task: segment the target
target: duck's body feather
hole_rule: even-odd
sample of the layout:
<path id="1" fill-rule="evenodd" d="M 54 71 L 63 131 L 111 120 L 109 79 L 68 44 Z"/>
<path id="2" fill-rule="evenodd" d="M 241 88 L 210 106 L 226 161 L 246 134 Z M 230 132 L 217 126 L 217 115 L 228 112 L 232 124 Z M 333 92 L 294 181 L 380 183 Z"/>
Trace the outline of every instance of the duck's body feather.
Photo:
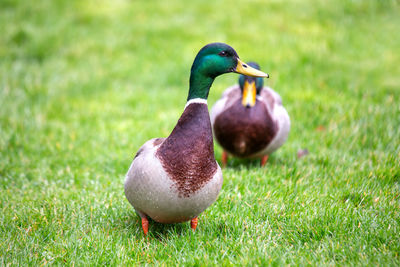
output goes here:
<path id="1" fill-rule="evenodd" d="M 190 220 L 198 215 L 215 201 L 222 186 L 222 172 L 214 157 L 211 128 L 208 114 L 207 105 L 195 103 L 186 107 L 174 130 L 168 138 L 164 139 L 159 138 L 150 140 L 142 146 L 132 163 L 126 177 L 125 192 L 127 198 L 140 216 L 146 215 L 158 222 L 165 223 L 176 223 Z"/>

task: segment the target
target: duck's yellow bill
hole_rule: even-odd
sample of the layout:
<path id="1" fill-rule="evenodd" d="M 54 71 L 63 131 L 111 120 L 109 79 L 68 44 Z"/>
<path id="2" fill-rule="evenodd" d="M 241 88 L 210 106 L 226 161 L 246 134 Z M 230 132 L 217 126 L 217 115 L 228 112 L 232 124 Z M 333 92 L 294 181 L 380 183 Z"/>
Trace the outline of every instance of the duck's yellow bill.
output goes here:
<path id="1" fill-rule="evenodd" d="M 238 61 L 237 64 L 235 71 L 236 72 L 247 76 L 260 77 L 269 78 L 269 75 L 261 71 L 251 67 L 245 63 L 243 62 L 238 58 L 237 61 Z"/>
<path id="2" fill-rule="evenodd" d="M 256 86 L 255 82 L 248 83 L 250 82 L 246 81 L 245 82 L 243 87 L 242 104 L 245 107 L 252 107 L 255 105 L 256 101 Z"/>

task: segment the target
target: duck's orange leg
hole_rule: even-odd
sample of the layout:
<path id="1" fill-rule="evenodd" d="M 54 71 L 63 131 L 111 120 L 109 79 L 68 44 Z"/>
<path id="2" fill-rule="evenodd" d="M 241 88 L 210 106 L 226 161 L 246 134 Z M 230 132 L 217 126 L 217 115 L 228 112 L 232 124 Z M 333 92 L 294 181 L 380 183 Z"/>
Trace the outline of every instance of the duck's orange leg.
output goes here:
<path id="1" fill-rule="evenodd" d="M 143 231 L 145 236 L 146 236 L 148 232 L 149 222 L 146 216 L 142 216 L 144 217 L 141 217 L 141 222 Z"/>
<path id="2" fill-rule="evenodd" d="M 260 165 L 261 167 L 265 166 L 266 162 L 268 161 L 269 155 L 265 155 L 261 158 Z"/>
<path id="3" fill-rule="evenodd" d="M 224 150 L 222 154 L 221 160 L 222 162 L 223 167 L 226 167 L 228 159 L 228 155 L 226 151 Z"/>
<path id="4" fill-rule="evenodd" d="M 198 222 L 198 218 L 196 217 L 192 219 L 191 220 L 191 228 L 194 232 L 196 230 Z"/>

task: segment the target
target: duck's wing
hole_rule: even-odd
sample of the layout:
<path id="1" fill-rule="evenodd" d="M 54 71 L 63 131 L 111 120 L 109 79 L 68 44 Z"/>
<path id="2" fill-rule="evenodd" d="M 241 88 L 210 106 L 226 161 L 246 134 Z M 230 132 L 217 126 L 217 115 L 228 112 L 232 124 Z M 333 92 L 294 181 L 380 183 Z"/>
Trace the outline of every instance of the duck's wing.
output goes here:
<path id="1" fill-rule="evenodd" d="M 282 106 L 282 100 L 279 94 L 269 87 L 263 87 L 263 88 L 260 93 L 258 97 L 257 95 L 257 99 L 264 103 L 264 104 L 270 112 L 273 112 L 276 106 Z"/>
<path id="2" fill-rule="evenodd" d="M 144 191 L 151 189 L 154 185 L 167 180 L 166 173 L 162 168 L 161 164 L 155 155 L 156 151 L 163 142 L 164 142 L 165 138 L 155 138 L 148 141 L 140 147 L 134 158 L 126 175 L 124 188 L 125 190 L 125 194 L 128 200 L 135 209 L 135 210 L 140 212 L 143 211 L 142 207 L 144 197 L 142 196 Z M 150 179 L 157 179 L 160 181 L 153 181 Z"/>
<path id="3" fill-rule="evenodd" d="M 137 152 L 128 171 L 126 175 L 126 179 L 127 178 L 132 175 L 132 167 L 135 160 L 140 160 L 145 156 L 150 153 L 154 154 L 154 150 L 156 149 L 164 142 L 165 138 L 154 138 L 147 141 L 147 142 L 143 144 Z M 155 157 L 154 158 L 156 161 Z"/>
<path id="4" fill-rule="evenodd" d="M 225 90 L 222 94 L 221 98 L 215 103 L 211 110 L 210 115 L 212 125 L 214 125 L 215 120 L 217 116 L 227 109 L 241 97 L 241 91 L 239 85 L 233 85 Z"/>
<path id="5" fill-rule="evenodd" d="M 276 123 L 277 127 L 277 132 L 275 136 L 267 147 L 264 153 L 270 154 L 284 144 L 287 138 L 290 130 L 290 118 L 287 112 L 282 103 L 282 100 L 279 94 L 269 87 L 264 87 L 261 91 L 257 99 L 261 101 L 266 107 L 270 114 L 272 118 Z"/>

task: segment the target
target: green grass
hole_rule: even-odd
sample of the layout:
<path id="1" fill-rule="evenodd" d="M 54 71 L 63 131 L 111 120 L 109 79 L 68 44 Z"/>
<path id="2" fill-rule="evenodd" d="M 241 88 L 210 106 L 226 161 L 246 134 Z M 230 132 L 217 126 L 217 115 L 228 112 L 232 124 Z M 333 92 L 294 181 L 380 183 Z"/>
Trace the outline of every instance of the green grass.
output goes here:
<path id="1" fill-rule="evenodd" d="M 398 1 L 383 0 L 345 1 L 250 1 L 239 4 L 228 1 L 191 1 L 184 4 L 172 1 L 25 1 L 1 0 L 0 8 L 0 265 L 121 265 L 145 263 L 171 265 L 371 265 L 400 265 L 400 239 L 400 5 Z M 189 224 L 163 225 L 151 222 L 149 237 L 144 239 L 138 218 L 123 195 L 124 176 L 137 149 L 149 138 L 168 136 L 182 111 L 187 94 L 190 65 L 201 46 L 213 41 L 226 42 L 234 47 L 243 60 L 256 60 L 271 77 L 266 83 L 281 94 L 293 122 L 288 142 L 270 158 L 266 168 L 260 169 L 254 161 L 232 160 L 224 171 L 224 184 L 218 200 L 200 216 L 198 230 L 192 234 Z M 237 80 L 237 74 L 228 74 L 216 79 L 209 98 L 210 106 L 218 99 L 222 91 Z M 310 155 L 296 159 L 297 149 L 308 148 Z M 220 159 L 221 149 L 216 145 L 216 157 Z"/>

